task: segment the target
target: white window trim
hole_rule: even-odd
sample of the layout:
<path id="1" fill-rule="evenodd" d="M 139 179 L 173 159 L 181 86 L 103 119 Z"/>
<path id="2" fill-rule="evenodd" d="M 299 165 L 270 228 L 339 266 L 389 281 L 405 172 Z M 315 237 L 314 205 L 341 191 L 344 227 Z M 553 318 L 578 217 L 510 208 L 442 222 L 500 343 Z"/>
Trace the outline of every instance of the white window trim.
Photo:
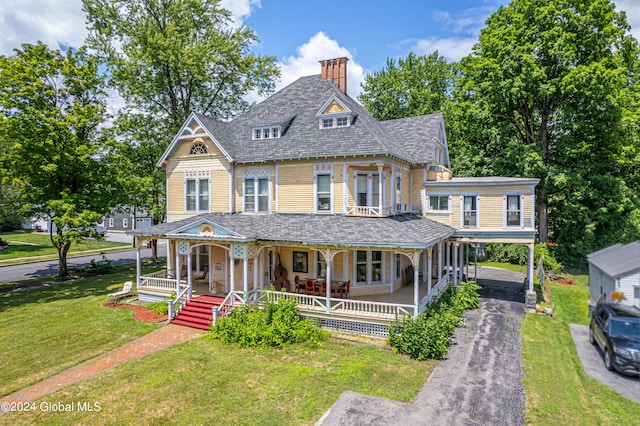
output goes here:
<path id="1" fill-rule="evenodd" d="M 334 113 L 334 114 L 322 116 L 319 117 L 319 128 L 322 129 L 349 127 L 352 125 L 354 116 L 349 113 Z M 338 125 L 338 118 L 347 118 L 347 125 Z M 324 126 L 324 120 L 331 120 L 332 124 L 331 126 Z"/>
<path id="2" fill-rule="evenodd" d="M 386 201 L 384 196 L 386 192 L 384 177 L 384 171 L 382 174 L 377 171 L 356 171 L 354 174 L 353 188 L 354 200 L 354 205 L 357 205 L 358 187 L 358 176 L 361 175 L 367 176 L 367 207 L 378 207 L 378 205 L 371 204 L 373 196 L 373 186 L 374 188 L 372 176 L 377 175 L 382 179 L 382 194 L 379 194 L 380 199 L 382 200 L 382 205 L 384 209 L 385 205 L 385 201 Z M 369 175 L 372 175 L 370 180 Z"/>
<path id="3" fill-rule="evenodd" d="M 428 193 L 426 197 L 426 205 L 427 211 L 431 213 L 442 214 L 448 214 L 452 213 L 452 193 Z M 447 210 L 435 210 L 431 209 L 430 197 L 432 196 L 441 197 L 448 196 Z"/>
<path id="4" fill-rule="evenodd" d="M 386 284 L 385 280 L 386 276 L 386 256 L 384 251 L 378 250 L 354 250 L 353 256 L 352 267 L 352 274 L 353 280 L 352 284 L 356 286 L 361 286 L 382 285 Z M 365 251 L 366 253 L 367 270 L 366 275 L 366 282 L 358 282 L 357 271 L 357 251 Z M 373 281 L 372 251 L 379 251 L 381 254 L 381 260 L 380 262 L 381 266 L 380 281 Z"/>
<path id="5" fill-rule="evenodd" d="M 481 210 L 480 203 L 480 195 L 477 193 L 461 193 L 460 196 L 460 227 L 468 229 L 477 229 L 481 227 L 480 220 L 480 214 Z M 476 226 L 464 226 L 464 197 L 476 197 Z"/>
<path id="6" fill-rule="evenodd" d="M 109 218 L 108 223 L 109 223 L 109 227 L 114 227 L 114 218 Z"/>
<path id="7" fill-rule="evenodd" d="M 334 210 L 334 192 L 333 185 L 334 187 L 333 163 L 318 163 L 314 165 L 314 211 L 319 214 L 333 214 Z M 318 175 L 329 175 L 330 183 L 330 210 L 318 210 Z"/>
<path id="8" fill-rule="evenodd" d="M 264 125 L 262 126 L 257 126 L 252 128 L 252 140 L 276 139 L 280 138 L 282 134 L 282 125 Z M 277 130 L 277 136 L 274 136 L 274 129 Z M 257 131 L 260 130 L 260 137 L 257 137 Z M 266 137 L 263 136 L 266 134 L 270 135 Z"/>
<path id="9" fill-rule="evenodd" d="M 210 170 L 184 170 L 184 191 L 183 202 L 184 212 L 209 212 L 212 198 L 211 189 Z M 195 210 L 187 210 L 187 182 L 190 180 L 196 180 L 196 201 Z M 204 180 L 207 182 L 207 189 L 208 201 L 207 205 L 203 208 L 200 205 L 200 186 Z"/>
<path id="10" fill-rule="evenodd" d="M 242 187 L 242 197 L 243 213 L 250 213 L 265 214 L 271 212 L 271 186 L 270 177 L 264 176 L 257 176 L 255 177 L 247 177 L 243 178 Z M 259 211 L 259 180 L 263 179 L 267 181 L 268 197 L 267 211 Z M 248 211 L 245 204 L 246 200 L 246 181 L 253 180 L 254 182 L 254 208 L 252 211 Z"/>
<path id="11" fill-rule="evenodd" d="M 524 196 L 522 192 L 509 192 L 503 194 L 503 228 L 507 229 L 507 228 L 511 229 L 524 228 Z M 507 201 L 509 196 L 519 196 L 519 201 L 520 221 L 519 225 L 507 225 L 507 211 L 508 205 Z"/>
<path id="12" fill-rule="evenodd" d="M 128 218 L 123 218 L 122 220 L 122 224 L 123 228 L 128 228 Z"/>

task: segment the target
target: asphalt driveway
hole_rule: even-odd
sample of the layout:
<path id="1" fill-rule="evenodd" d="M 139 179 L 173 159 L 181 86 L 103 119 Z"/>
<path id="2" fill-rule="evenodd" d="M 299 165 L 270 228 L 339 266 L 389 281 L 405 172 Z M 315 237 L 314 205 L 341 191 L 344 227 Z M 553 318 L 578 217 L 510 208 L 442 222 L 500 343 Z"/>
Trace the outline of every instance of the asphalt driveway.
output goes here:
<path id="1" fill-rule="evenodd" d="M 524 396 L 522 350 L 519 330 L 524 317 L 524 290 L 522 274 L 493 268 L 478 268 L 478 281 L 483 287 L 481 293 L 481 307 L 466 313 L 466 326 L 456 329 L 456 339 L 447 356 L 435 369 L 413 403 L 409 404 L 361 395 L 353 392 L 344 392 L 317 424 L 322 425 L 481 425 L 489 424 L 518 425 L 524 424 Z M 470 269 L 470 276 L 474 275 Z"/>
<path id="2" fill-rule="evenodd" d="M 619 393 L 628 397 L 640 403 L 640 378 L 636 377 L 627 376 L 614 372 L 608 371 L 604 365 L 602 352 L 598 346 L 590 344 L 589 339 L 589 326 L 583 325 L 569 324 L 570 330 L 580 359 L 583 365 L 584 370 L 588 375 L 610 387 Z"/>

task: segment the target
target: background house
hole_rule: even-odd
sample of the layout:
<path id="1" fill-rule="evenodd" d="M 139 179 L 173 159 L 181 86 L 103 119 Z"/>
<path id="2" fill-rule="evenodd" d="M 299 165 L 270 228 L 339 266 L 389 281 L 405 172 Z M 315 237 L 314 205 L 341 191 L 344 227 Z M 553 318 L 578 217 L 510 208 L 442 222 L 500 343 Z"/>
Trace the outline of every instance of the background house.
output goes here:
<path id="1" fill-rule="evenodd" d="M 587 256 L 589 267 L 589 279 L 590 295 L 593 303 L 599 299 L 603 293 L 607 298 L 611 302 L 611 293 L 618 291 L 624 294 L 626 298 L 622 303 L 640 307 L 640 240 L 625 245 L 619 243 L 593 253 Z"/>

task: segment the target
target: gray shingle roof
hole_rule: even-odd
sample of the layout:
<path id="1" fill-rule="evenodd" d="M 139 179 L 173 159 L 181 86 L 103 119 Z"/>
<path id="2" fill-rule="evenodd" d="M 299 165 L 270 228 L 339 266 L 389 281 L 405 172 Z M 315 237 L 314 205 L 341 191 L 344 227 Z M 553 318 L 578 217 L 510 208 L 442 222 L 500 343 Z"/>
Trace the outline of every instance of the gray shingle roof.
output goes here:
<path id="1" fill-rule="evenodd" d="M 331 80 L 323 80 L 318 75 L 300 78 L 230 122 L 218 122 L 199 114 L 194 114 L 236 162 L 257 162 L 289 159 L 363 155 L 387 155 L 398 158 L 413 164 L 425 163 L 432 160 L 439 127 L 444 118 L 438 114 L 381 122 L 372 117 L 362 106 L 343 92 Z M 320 129 L 317 114 L 321 108 L 334 95 L 356 116 L 355 123 L 347 127 Z M 290 126 L 281 138 L 252 140 L 252 128 L 255 126 L 289 122 Z"/>
<path id="2" fill-rule="evenodd" d="M 426 248 L 441 240 L 454 234 L 455 230 L 446 225 L 414 215 L 400 215 L 383 218 L 352 217 L 340 215 L 286 214 L 241 214 L 205 213 L 194 217 L 128 232 L 129 235 L 159 237 L 165 237 L 184 227 L 205 221 L 209 221 L 245 237 L 247 241 L 274 242 L 291 244 L 318 245 L 341 247 L 419 248 Z"/>
<path id="3" fill-rule="evenodd" d="M 619 243 L 614 245 L 592 253 L 587 256 L 588 262 L 594 265 L 611 277 L 616 278 L 626 275 L 636 270 L 640 270 L 640 240 L 624 245 Z"/>

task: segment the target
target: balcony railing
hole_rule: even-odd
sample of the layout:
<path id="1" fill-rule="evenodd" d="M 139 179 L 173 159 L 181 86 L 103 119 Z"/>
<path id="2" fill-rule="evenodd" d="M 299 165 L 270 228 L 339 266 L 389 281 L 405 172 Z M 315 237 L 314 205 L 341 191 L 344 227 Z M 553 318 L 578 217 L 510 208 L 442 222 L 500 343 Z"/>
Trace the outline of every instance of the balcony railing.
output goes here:
<path id="1" fill-rule="evenodd" d="M 391 208 L 388 206 L 383 206 L 382 208 L 379 206 L 347 206 L 347 216 L 354 216 L 377 217 L 385 217 L 391 215 Z"/>

